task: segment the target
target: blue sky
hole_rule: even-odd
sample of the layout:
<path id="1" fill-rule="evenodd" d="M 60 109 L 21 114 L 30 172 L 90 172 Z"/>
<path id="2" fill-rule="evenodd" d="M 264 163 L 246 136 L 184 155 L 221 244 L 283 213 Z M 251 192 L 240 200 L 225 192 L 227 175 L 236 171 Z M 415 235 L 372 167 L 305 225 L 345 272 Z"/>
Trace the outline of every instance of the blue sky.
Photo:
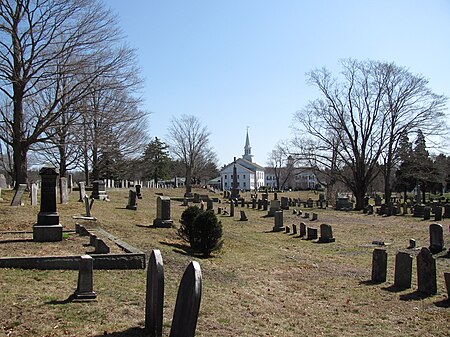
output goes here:
<path id="1" fill-rule="evenodd" d="M 119 24 L 127 38 L 129 45 L 137 49 L 139 64 L 146 82 L 142 93 L 145 100 L 144 109 L 151 112 L 149 123 L 149 135 L 165 141 L 171 117 L 184 114 L 197 116 L 211 133 L 211 144 L 218 156 L 220 166 L 243 154 L 247 125 L 255 163 L 265 165 L 269 154 L 278 141 L 292 137 L 291 125 L 294 113 L 319 95 L 316 89 L 307 85 L 305 73 L 315 68 L 326 67 L 335 73 L 339 72 L 339 60 L 343 58 L 367 59 L 393 62 L 429 79 L 429 85 L 435 93 L 450 95 L 450 0 L 380 0 L 376 1 L 326 0 L 138 0 L 103 0 L 118 16 Z"/>

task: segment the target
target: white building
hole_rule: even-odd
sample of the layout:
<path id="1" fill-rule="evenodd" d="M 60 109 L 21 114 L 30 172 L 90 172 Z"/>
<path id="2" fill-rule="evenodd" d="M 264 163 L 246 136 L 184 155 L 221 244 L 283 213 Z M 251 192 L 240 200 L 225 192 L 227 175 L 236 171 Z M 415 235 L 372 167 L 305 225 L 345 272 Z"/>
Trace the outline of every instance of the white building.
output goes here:
<path id="1" fill-rule="evenodd" d="M 265 178 L 264 167 L 252 162 L 251 150 L 248 133 L 247 131 L 245 147 L 244 148 L 244 155 L 224 167 L 220 172 L 221 182 L 223 190 L 231 190 L 233 182 L 233 172 L 234 166 L 236 167 L 237 183 L 237 187 L 239 190 L 252 191 L 257 190 L 261 187 L 265 186 Z"/>

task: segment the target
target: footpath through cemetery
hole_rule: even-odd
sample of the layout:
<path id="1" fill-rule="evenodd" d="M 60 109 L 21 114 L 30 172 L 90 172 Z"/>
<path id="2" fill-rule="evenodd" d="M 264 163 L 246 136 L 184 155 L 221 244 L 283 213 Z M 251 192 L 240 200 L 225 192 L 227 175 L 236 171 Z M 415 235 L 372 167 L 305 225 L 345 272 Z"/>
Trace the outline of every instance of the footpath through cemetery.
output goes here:
<path id="1" fill-rule="evenodd" d="M 434 202 L 424 206 L 425 212 L 417 211 L 419 205 L 380 202 L 368 197 L 366 209 L 359 212 L 349 210 L 351 197 L 341 196 L 335 205 L 328 204 L 322 194 L 312 191 L 276 193 L 220 192 L 194 188 L 191 197 L 184 195 L 184 189 L 143 187 L 146 183 L 114 188 L 102 180 L 89 187 L 80 181 L 72 191 L 59 181 L 58 172 L 47 166 L 40 170 L 42 179 L 32 186 L 30 191 L 3 189 L 1 202 L 0 261 L 2 320 L 1 332 L 8 336 L 104 336 L 271 336 L 354 335 L 378 336 L 382 335 L 443 336 L 450 330 L 450 226 L 447 203 Z M 194 252 L 190 244 L 181 238 L 179 231 L 182 212 L 193 206 L 216 215 L 223 228 L 221 247 L 207 258 Z"/>

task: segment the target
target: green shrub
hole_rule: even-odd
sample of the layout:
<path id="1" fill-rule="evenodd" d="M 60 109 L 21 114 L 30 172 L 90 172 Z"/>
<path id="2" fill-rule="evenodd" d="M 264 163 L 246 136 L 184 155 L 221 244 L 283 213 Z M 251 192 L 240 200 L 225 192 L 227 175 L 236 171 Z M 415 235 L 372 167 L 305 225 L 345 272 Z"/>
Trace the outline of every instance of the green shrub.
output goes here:
<path id="1" fill-rule="evenodd" d="M 199 207 L 195 206 L 190 206 L 184 210 L 181 216 L 181 222 L 180 220 L 181 225 L 178 231 L 178 233 L 181 238 L 187 242 L 190 242 L 190 234 L 191 230 L 194 220 L 199 214 L 203 212 Z"/>
<path id="2" fill-rule="evenodd" d="M 200 212 L 195 218 L 189 232 L 189 240 L 191 247 L 195 252 L 203 254 L 204 257 L 209 257 L 212 252 L 221 248 L 222 242 L 222 225 L 220 221 L 218 221 L 217 217 L 212 210 L 208 210 L 204 212 Z"/>

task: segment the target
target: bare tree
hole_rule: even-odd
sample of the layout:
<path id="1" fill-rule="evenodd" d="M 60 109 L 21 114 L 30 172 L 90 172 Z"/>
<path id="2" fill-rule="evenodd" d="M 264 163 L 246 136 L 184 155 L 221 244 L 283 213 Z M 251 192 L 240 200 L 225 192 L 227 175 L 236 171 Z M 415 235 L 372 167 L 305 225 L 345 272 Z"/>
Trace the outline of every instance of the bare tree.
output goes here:
<path id="1" fill-rule="evenodd" d="M 295 167 L 298 161 L 297 156 L 290 153 L 290 146 L 288 141 L 279 141 L 269 155 L 267 163 L 269 166 L 269 170 L 271 170 L 276 178 L 277 190 L 284 189 L 289 182 L 293 175 Z"/>
<path id="2" fill-rule="evenodd" d="M 179 117 L 174 117 L 168 130 L 169 148 L 172 154 L 177 158 L 182 161 L 185 167 L 186 189 L 186 195 L 191 195 L 192 181 L 196 171 L 207 163 L 214 161 L 215 155 L 209 144 L 209 138 L 210 134 L 205 126 L 203 126 L 197 117 L 190 115 L 183 115 Z"/>
<path id="3" fill-rule="evenodd" d="M 91 0 L 33 0 L 23 1 L 5 0 L 0 2 L 0 91 L 7 103 L 6 109 L 1 109 L 0 137 L 13 148 L 13 164 L 16 184 L 27 182 L 27 153 L 32 145 L 48 139 L 49 126 L 55 124 L 61 114 L 85 94 L 95 80 L 117 64 L 116 59 L 107 57 L 111 51 L 111 47 L 122 39 L 114 18 L 101 3 Z"/>

